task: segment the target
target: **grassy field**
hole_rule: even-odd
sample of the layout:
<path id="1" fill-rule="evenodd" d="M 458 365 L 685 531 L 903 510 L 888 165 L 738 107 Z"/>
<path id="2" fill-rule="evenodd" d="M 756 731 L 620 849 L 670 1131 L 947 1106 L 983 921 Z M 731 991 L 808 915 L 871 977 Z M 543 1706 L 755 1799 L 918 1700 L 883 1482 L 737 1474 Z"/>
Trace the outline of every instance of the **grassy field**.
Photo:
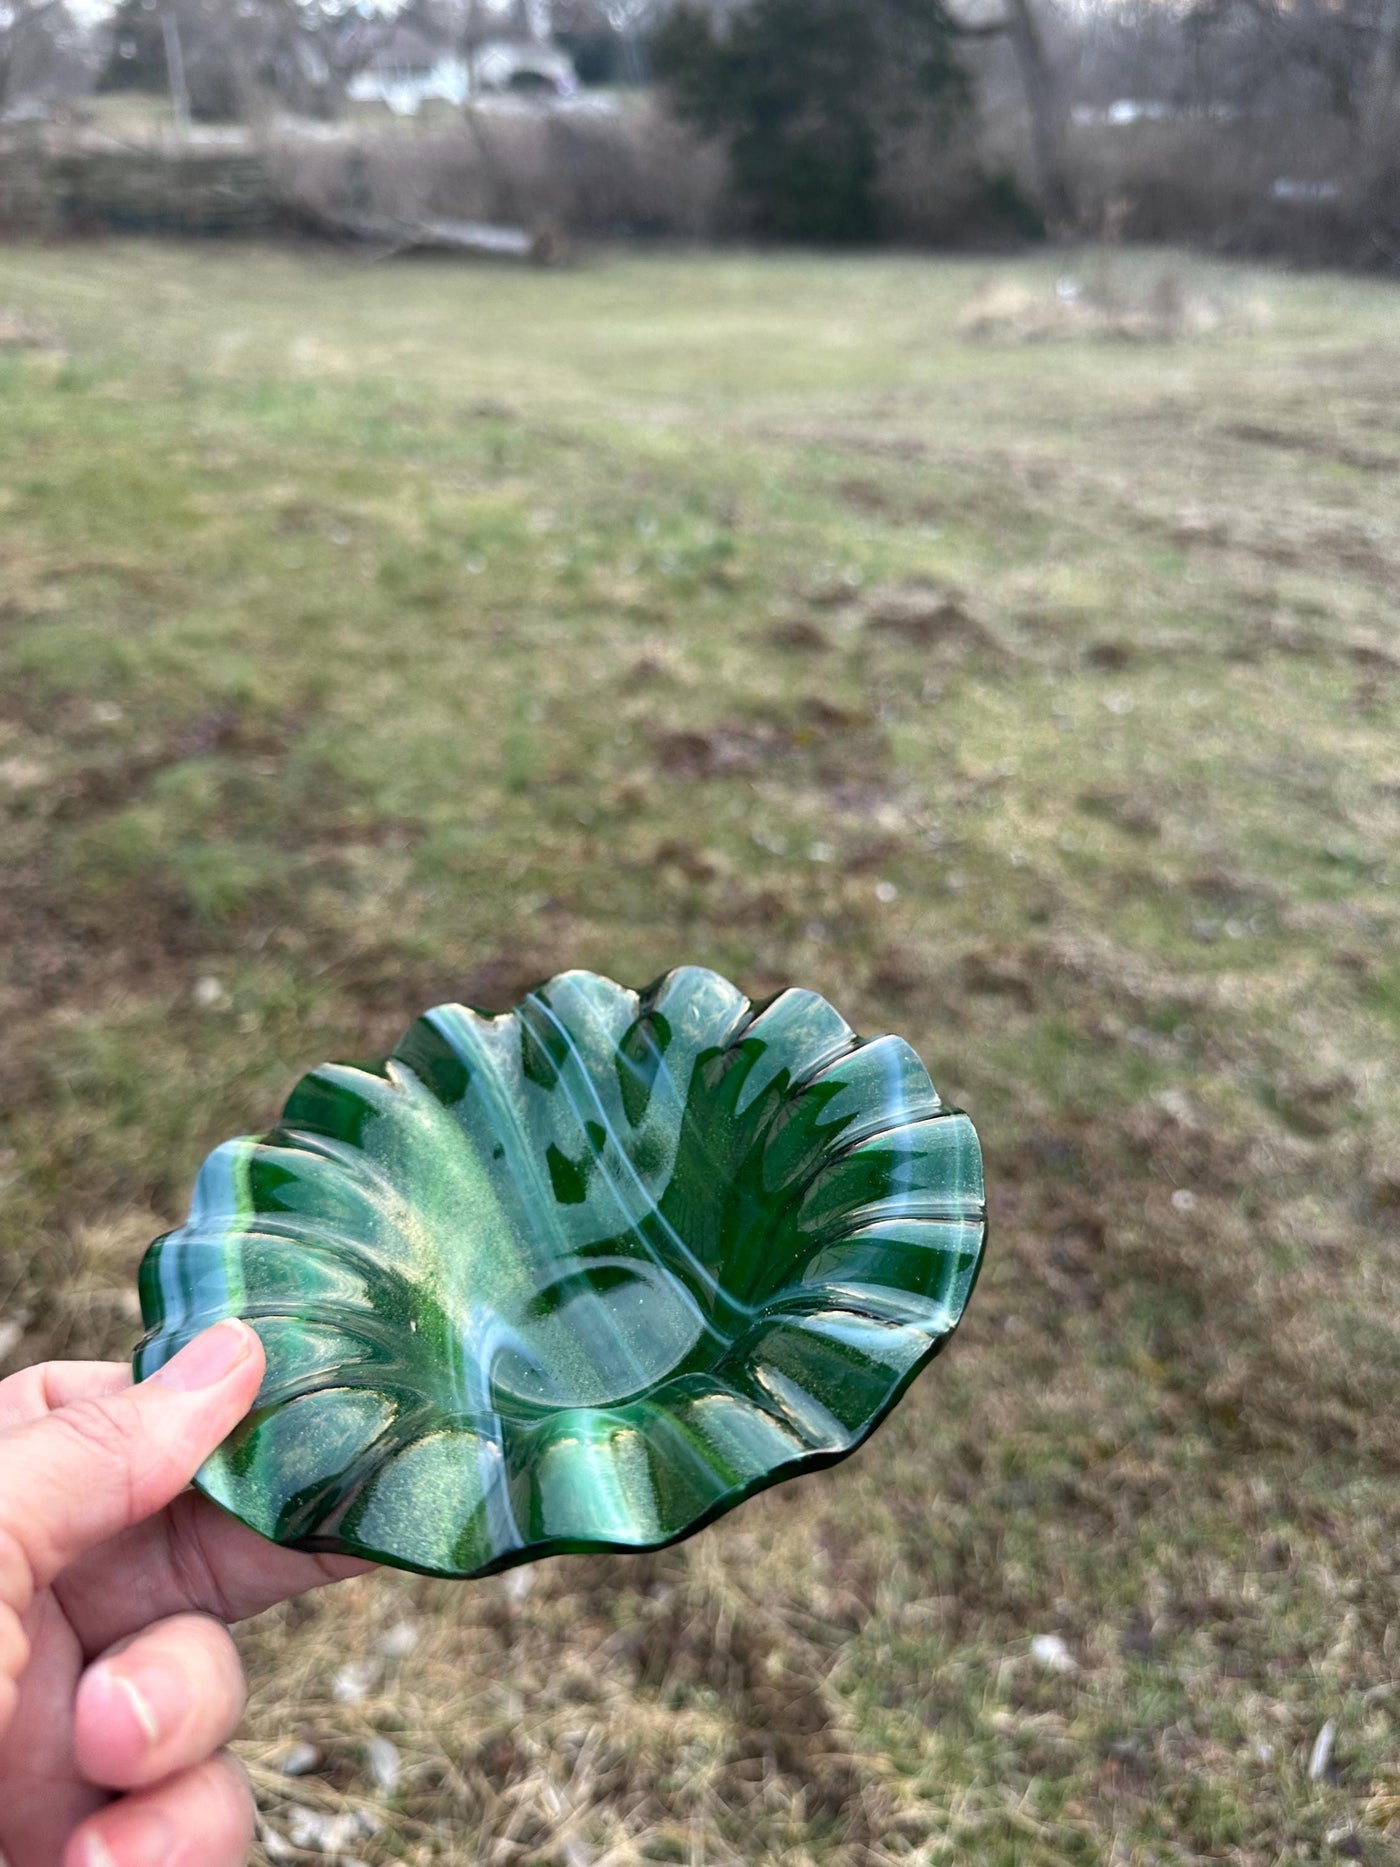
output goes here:
<path id="1" fill-rule="evenodd" d="M 179 1219 L 200 1157 L 224 1135 L 268 1125 L 303 1066 L 382 1052 L 419 1008 L 453 997 L 493 1007 L 571 963 L 640 983 L 682 959 L 716 965 L 757 995 L 794 980 L 826 991 L 861 1029 L 903 1031 L 983 1132 L 994 1228 L 986 1272 L 959 1340 L 853 1462 L 757 1499 L 690 1544 L 651 1558 L 564 1559 L 473 1586 L 382 1574 L 276 1613 L 245 1630 L 255 1692 L 246 1734 L 271 1860 L 530 1865 L 1240 1862 L 1400 1861 L 1400 1444 L 1400 1080 L 1400 503 L 1400 299 L 1394 286 L 1095 255 L 1023 263 L 627 257 L 551 274 L 357 263 L 315 253 L 109 244 L 2 250 L 0 357 L 0 1181 L 0 1284 L 8 1362 L 132 1347 L 135 1262 L 151 1235 Z M 1059 271 L 1156 303 L 1165 296 L 1212 310 L 1177 341 L 973 341 L 957 320 L 987 286 L 1051 307 Z M 295 1744 L 315 1747 L 311 1774 L 281 1772 Z"/>

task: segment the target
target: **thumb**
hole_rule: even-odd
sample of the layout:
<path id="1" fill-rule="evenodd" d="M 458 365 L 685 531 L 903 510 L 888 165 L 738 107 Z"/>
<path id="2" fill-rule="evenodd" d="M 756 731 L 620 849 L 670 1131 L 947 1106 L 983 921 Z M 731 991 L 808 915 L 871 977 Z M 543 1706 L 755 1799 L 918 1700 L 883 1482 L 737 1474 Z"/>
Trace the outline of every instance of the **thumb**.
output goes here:
<path id="1" fill-rule="evenodd" d="M 22 1616 L 34 1594 L 48 1586 L 78 1555 L 159 1511 L 185 1488 L 199 1467 L 251 1407 L 262 1376 L 265 1358 L 259 1338 L 246 1323 L 230 1318 L 196 1337 L 149 1379 L 113 1394 L 85 1397 L 0 1436 L 0 1602 Z"/>

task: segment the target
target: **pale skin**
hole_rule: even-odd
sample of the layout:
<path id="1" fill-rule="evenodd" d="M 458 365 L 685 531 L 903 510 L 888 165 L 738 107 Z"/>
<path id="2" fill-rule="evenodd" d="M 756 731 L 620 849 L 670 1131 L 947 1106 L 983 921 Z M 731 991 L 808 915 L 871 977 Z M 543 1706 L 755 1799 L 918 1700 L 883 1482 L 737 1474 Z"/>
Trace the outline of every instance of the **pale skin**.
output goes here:
<path id="1" fill-rule="evenodd" d="M 159 1373 L 136 1386 L 122 1364 L 50 1362 L 0 1381 L 0 1858 L 19 1867 L 242 1867 L 253 1836 L 253 1805 L 245 1776 L 224 1747 L 238 1726 L 246 1697 L 242 1669 L 227 1626 L 286 1598 L 363 1571 L 368 1564 L 283 1550 L 263 1540 L 188 1488 L 196 1469 L 250 1408 L 263 1375 L 263 1347 L 247 1325 L 228 1321 L 196 1338 Z"/>

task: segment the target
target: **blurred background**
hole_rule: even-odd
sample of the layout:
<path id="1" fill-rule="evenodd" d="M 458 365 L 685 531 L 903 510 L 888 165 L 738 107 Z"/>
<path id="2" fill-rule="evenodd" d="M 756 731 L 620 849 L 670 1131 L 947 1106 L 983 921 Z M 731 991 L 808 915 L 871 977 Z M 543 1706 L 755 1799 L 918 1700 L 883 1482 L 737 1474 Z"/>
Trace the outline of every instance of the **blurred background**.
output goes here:
<path id="1" fill-rule="evenodd" d="M 269 1127 L 298 1074 L 324 1058 L 381 1056 L 419 1009 L 451 998 L 498 1010 L 555 969 L 585 965 L 639 986 L 679 961 L 717 966 L 757 997 L 794 981 L 824 991 L 861 1031 L 905 1033 L 984 1137 L 993 1226 L 986 1271 L 957 1341 L 854 1460 L 764 1495 L 686 1545 L 649 1557 L 557 1560 L 468 1586 L 384 1573 L 274 1612 L 241 1633 L 254 1684 L 245 1737 L 266 1863 L 860 1867 L 951 1861 L 1013 1867 L 1400 1862 L 1399 1560 L 1400 866 L 1400 4 L 858 0 L 416 2 L 395 13 L 264 0 L 0 0 L 0 1365 L 132 1350 L 139 1254 L 183 1214 L 197 1163 L 225 1135 Z"/>
<path id="2" fill-rule="evenodd" d="M 520 227 L 543 252 L 570 236 L 768 237 L 998 246 L 1053 232 L 1392 267 L 1400 260 L 1400 0 L 863 0 L 410 0 L 398 7 L 319 0 L 4 0 L 0 7 L 0 222 L 50 233 L 82 224 L 206 232 L 294 226 L 390 243 L 450 240 L 442 222 Z"/>

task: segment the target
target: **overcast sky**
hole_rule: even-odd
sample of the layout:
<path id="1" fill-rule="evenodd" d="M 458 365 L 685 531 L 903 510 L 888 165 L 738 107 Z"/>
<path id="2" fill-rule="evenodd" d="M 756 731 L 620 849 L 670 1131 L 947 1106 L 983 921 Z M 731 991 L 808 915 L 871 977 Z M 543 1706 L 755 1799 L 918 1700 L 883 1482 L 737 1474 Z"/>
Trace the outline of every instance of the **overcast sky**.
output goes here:
<path id="1" fill-rule="evenodd" d="M 76 17 L 85 22 L 97 21 L 109 15 L 113 9 L 114 0 L 68 0 L 70 10 Z M 373 6 L 371 10 L 384 11 L 393 11 L 394 0 L 380 0 L 380 4 Z"/>
<path id="2" fill-rule="evenodd" d="M 114 0 L 68 0 L 71 12 L 82 19 L 90 21 L 105 17 L 112 11 Z M 386 12 L 395 10 L 396 0 L 370 0 L 365 10 Z M 487 10 L 504 11 L 512 0 L 486 0 Z"/>

